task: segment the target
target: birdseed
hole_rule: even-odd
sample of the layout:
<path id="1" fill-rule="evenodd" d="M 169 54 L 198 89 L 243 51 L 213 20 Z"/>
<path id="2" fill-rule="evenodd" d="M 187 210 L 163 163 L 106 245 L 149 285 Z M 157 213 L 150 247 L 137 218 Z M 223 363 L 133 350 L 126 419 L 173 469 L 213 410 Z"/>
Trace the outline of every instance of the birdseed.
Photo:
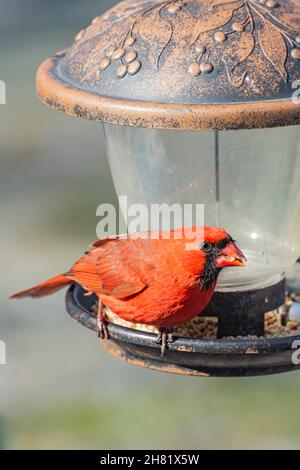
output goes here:
<path id="1" fill-rule="evenodd" d="M 288 319 L 288 311 L 293 302 L 292 302 L 291 298 L 287 298 L 284 306 L 274 311 L 269 312 L 265 314 L 265 338 L 271 338 L 300 335 L 300 322 Z M 173 332 L 174 336 L 193 339 L 206 339 L 208 340 L 217 339 L 218 319 L 214 317 L 204 317 L 200 315 L 189 321 L 173 328 Z M 145 332 L 154 333 L 158 333 L 158 329 L 156 327 L 128 322 L 122 319 L 106 308 L 106 312 L 109 322 L 125 327 Z M 234 339 L 257 339 L 257 336 L 249 336 L 243 337 L 239 336 Z M 91 311 L 95 314 L 96 310 L 95 305 Z M 233 339 L 231 336 L 224 339 Z"/>

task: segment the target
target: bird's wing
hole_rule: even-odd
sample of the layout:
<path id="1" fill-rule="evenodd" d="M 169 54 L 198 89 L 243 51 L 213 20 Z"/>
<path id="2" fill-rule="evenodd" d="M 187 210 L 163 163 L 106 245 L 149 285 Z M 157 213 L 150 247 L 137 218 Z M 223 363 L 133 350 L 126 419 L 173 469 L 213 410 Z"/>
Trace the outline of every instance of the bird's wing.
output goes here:
<path id="1" fill-rule="evenodd" d="M 145 266 L 149 267 L 143 258 L 143 244 L 141 240 L 128 238 L 109 238 L 105 240 L 99 240 L 92 245 L 93 249 L 89 252 L 74 265 L 71 272 L 75 280 L 89 290 L 100 295 L 103 294 L 122 299 L 128 298 L 141 292 L 149 286 L 145 274 Z"/>

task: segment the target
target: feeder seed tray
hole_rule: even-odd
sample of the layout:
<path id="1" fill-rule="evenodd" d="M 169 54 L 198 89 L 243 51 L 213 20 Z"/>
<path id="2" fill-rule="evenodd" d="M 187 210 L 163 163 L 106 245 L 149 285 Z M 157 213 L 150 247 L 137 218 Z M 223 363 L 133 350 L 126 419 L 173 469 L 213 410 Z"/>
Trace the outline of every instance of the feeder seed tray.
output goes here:
<path id="1" fill-rule="evenodd" d="M 300 365 L 293 365 L 292 356 L 295 351 L 293 347 L 294 341 L 300 341 L 300 334 L 296 335 L 268 338 L 243 339 L 239 338 L 215 339 L 210 340 L 204 339 L 195 339 L 174 337 L 174 342 L 170 344 L 165 356 L 161 357 L 160 346 L 155 343 L 156 334 L 136 330 L 110 323 L 108 327 L 111 339 L 107 341 L 102 341 L 103 347 L 117 357 L 130 363 L 159 371 L 194 376 L 230 377 L 241 376 L 265 375 L 293 371 L 300 369 Z M 84 296 L 84 291 L 79 285 L 73 285 L 69 290 L 66 297 L 66 308 L 71 317 L 84 326 L 96 332 L 97 328 L 95 315 L 90 311 L 96 299 L 91 296 Z"/>

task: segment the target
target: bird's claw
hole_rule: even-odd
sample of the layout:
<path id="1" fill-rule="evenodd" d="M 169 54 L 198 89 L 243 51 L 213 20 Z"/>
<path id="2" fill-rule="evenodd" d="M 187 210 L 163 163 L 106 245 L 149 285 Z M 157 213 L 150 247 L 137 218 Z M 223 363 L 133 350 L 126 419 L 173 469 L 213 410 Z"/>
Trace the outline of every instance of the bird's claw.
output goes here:
<path id="1" fill-rule="evenodd" d="M 99 319 L 97 322 L 97 330 L 98 338 L 100 338 L 102 340 L 108 340 L 110 339 L 110 335 L 108 330 L 108 326 L 106 321 L 102 320 Z"/>
<path id="2" fill-rule="evenodd" d="M 163 357 L 166 352 L 168 348 L 168 345 L 174 342 L 174 339 L 172 334 L 167 331 L 163 330 L 161 330 L 158 335 L 156 341 L 155 339 L 156 344 L 160 344 L 161 346 L 161 357 Z"/>
<path id="3" fill-rule="evenodd" d="M 103 304 L 101 299 L 99 297 L 99 300 L 97 312 L 97 333 L 98 337 L 102 340 L 108 340 L 110 339 L 110 335 L 108 329 L 108 323 L 107 318 L 103 310 Z"/>

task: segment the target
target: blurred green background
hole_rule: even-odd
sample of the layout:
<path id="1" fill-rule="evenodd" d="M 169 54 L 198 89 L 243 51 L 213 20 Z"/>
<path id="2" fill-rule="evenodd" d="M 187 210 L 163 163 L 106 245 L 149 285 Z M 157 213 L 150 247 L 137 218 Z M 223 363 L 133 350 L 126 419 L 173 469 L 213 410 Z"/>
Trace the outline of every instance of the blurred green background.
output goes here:
<path id="1" fill-rule="evenodd" d="M 121 363 L 102 350 L 94 334 L 72 322 L 64 310 L 64 292 L 42 300 L 8 301 L 9 294 L 67 269 L 96 237 L 96 206 L 103 202 L 115 202 L 116 198 L 102 144 L 100 125 L 67 117 L 44 106 L 35 98 L 34 81 L 36 68 L 46 56 L 71 44 L 75 33 L 115 2 L 99 0 L 9 0 L 0 0 L 0 79 L 7 83 L 7 105 L 0 105 L 0 214 L 1 234 L 0 339 L 7 343 L 7 366 L 0 366 L 0 448 L 30 449 L 115 448 L 202 449 L 265 448 L 300 449 L 300 374 L 244 379 L 201 379 L 160 374 Z"/>

